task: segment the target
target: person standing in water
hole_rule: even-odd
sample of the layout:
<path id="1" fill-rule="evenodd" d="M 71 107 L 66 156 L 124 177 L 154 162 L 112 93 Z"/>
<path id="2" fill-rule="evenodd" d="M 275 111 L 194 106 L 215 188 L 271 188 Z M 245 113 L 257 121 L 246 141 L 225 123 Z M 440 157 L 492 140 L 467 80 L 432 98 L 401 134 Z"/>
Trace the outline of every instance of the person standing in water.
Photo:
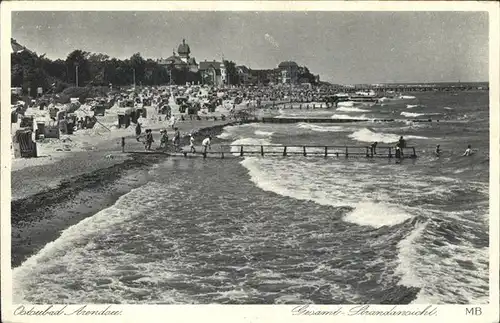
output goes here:
<path id="1" fill-rule="evenodd" d="M 439 157 L 441 152 L 439 143 L 436 147 L 435 151 L 435 155 L 438 157 Z"/>
<path id="2" fill-rule="evenodd" d="M 406 142 L 403 138 L 403 136 L 400 136 L 399 140 L 398 141 L 398 142 L 400 149 L 406 148 Z"/>
<path id="3" fill-rule="evenodd" d="M 190 152 L 192 153 L 196 153 L 196 151 L 194 143 L 194 138 L 192 134 L 190 134 Z"/>
<path id="4" fill-rule="evenodd" d="M 376 148 L 378 144 L 378 142 L 373 142 L 375 143 L 372 143 L 370 147 L 372 155 L 376 155 Z"/>
<path id="5" fill-rule="evenodd" d="M 205 138 L 202 143 L 203 151 L 204 154 L 206 154 L 207 150 L 208 149 L 206 148 L 211 149 L 211 136 L 209 136 Z"/>
<path id="6" fill-rule="evenodd" d="M 470 144 L 469 144 L 466 150 L 462 156 L 470 156 L 475 152 L 472 149 Z"/>

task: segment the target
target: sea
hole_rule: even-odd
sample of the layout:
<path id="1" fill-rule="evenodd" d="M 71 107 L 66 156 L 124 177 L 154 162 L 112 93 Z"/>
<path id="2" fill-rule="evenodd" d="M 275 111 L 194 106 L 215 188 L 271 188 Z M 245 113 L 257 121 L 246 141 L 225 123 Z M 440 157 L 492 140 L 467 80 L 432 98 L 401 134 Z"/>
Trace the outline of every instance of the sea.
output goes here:
<path id="1" fill-rule="evenodd" d="M 313 116 L 330 118 L 398 119 L 389 123 L 371 121 L 330 124 L 249 124 L 226 127 L 215 141 L 214 148 L 221 144 L 328 145 L 366 146 L 377 140 L 379 146 L 394 146 L 400 135 L 405 137 L 408 146 L 415 146 L 418 157 L 397 163 L 394 158 L 295 156 L 246 156 L 239 158 L 168 158 L 149 169 L 147 181 L 119 198 L 115 204 L 63 231 L 61 236 L 13 270 L 14 301 L 21 303 L 208 304 L 418 304 L 422 303 L 447 304 L 489 303 L 489 108 L 488 91 L 455 93 L 437 92 L 413 93 L 397 99 L 387 98 L 377 105 L 344 104 L 332 109 L 283 109 L 280 116 Z M 462 156 L 469 143 L 476 152 L 470 158 Z M 441 120 L 437 122 L 415 123 L 413 118 Z M 438 143 L 442 152 L 438 158 L 433 152 Z M 379 148 L 377 154 L 387 154 Z"/>

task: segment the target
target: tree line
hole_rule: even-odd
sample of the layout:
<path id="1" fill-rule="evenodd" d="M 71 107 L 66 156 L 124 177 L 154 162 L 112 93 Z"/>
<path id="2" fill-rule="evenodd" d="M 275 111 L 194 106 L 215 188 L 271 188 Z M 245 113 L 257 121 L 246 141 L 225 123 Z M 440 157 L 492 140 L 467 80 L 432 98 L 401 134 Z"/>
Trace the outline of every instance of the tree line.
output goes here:
<path id="1" fill-rule="evenodd" d="M 60 59 L 53 60 L 41 55 L 25 50 L 11 54 L 11 81 L 12 87 L 21 87 L 24 93 L 32 96 L 36 96 L 37 87 L 42 87 L 44 92 L 50 91 L 57 94 L 68 87 L 75 86 L 78 78 L 78 86 L 110 86 L 116 87 L 134 85 L 158 85 L 195 83 L 203 83 L 201 72 L 192 72 L 186 67 L 163 66 L 151 59 L 144 59 L 139 53 L 133 54 L 130 58 L 123 60 L 112 58 L 105 54 L 99 53 L 92 53 L 81 50 L 75 50 L 68 54 L 65 60 Z M 232 85 L 238 85 L 243 82 L 238 72 L 235 62 L 224 60 L 223 64 L 226 70 L 227 79 L 226 83 Z M 300 71 L 300 77 L 308 79 L 314 84 L 314 77 L 305 66 Z"/>
<path id="2" fill-rule="evenodd" d="M 196 83 L 201 81 L 201 76 L 199 72 L 193 72 L 186 69 L 164 66 L 151 59 L 144 59 L 139 52 L 124 60 L 112 58 L 105 54 L 88 52 L 80 50 L 75 50 L 69 54 L 65 60 L 60 59 L 52 60 L 42 55 L 38 55 L 27 50 L 11 54 L 11 79 L 12 87 L 21 87 L 30 95 L 35 96 L 37 87 L 41 87 L 45 90 L 50 89 L 57 93 L 70 86 L 76 86 L 78 75 L 78 86 L 109 86 L 110 84 L 114 87 L 126 86 L 134 84 L 145 85 L 186 84 L 187 81 Z"/>

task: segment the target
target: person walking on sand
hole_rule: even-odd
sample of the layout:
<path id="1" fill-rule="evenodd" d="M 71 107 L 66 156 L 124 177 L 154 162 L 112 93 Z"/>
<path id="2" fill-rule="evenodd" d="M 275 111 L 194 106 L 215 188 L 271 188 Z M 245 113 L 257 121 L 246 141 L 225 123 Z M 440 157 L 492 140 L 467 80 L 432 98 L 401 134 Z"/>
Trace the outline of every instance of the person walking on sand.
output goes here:
<path id="1" fill-rule="evenodd" d="M 172 115 L 170 119 L 172 129 L 176 130 L 175 129 L 175 126 L 176 120 L 175 116 Z"/>
<path id="2" fill-rule="evenodd" d="M 154 141 L 151 129 L 147 129 L 146 132 L 146 139 L 145 143 L 146 147 L 146 150 L 151 150 L 151 146 Z"/>
<path id="3" fill-rule="evenodd" d="M 192 134 L 188 135 L 190 136 L 190 152 L 192 153 L 196 153 L 196 151 L 194 143 L 194 138 Z"/>
<path id="4" fill-rule="evenodd" d="M 205 138 L 202 143 L 203 151 L 204 155 L 205 153 L 206 155 L 207 149 L 211 149 L 211 136 L 209 136 Z"/>
<path id="5" fill-rule="evenodd" d="M 180 141 L 180 133 L 178 129 L 179 128 L 174 128 L 175 131 L 173 139 L 174 149 L 175 147 L 175 152 L 177 152 L 179 151 Z"/>
<path id="6" fill-rule="evenodd" d="M 135 130 L 136 135 L 136 139 L 139 143 L 139 136 L 140 136 L 142 132 L 141 125 L 140 123 L 137 123 Z"/>
<path id="7" fill-rule="evenodd" d="M 160 148 L 162 148 L 166 149 L 168 144 L 168 135 L 166 129 L 164 129 L 161 131 L 161 135 Z"/>

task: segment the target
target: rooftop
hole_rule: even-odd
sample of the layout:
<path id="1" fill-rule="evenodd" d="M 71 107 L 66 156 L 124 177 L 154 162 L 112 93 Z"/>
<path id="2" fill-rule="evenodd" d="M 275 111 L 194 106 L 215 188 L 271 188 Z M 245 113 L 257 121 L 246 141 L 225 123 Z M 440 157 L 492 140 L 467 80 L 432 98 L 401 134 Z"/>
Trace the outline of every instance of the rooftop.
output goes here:
<path id="1" fill-rule="evenodd" d="M 296 62 L 292 61 L 285 61 L 281 63 L 277 66 L 280 68 L 297 67 L 298 67 L 298 64 Z"/>

